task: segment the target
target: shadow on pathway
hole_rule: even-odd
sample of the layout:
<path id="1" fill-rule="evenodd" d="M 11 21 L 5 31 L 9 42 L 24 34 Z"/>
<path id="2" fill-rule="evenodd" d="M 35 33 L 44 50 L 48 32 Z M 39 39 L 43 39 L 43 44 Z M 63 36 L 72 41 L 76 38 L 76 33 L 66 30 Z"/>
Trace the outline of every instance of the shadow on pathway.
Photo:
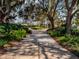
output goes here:
<path id="1" fill-rule="evenodd" d="M 1 57 L 0 55 L 0 59 L 79 59 L 79 58 L 78 58 L 74 55 L 65 49 L 61 47 L 61 46 L 57 44 L 57 42 L 53 39 L 44 31 L 38 31 L 34 30 L 33 29 L 32 34 L 28 35 L 28 37 L 27 38 L 23 38 L 25 39 L 21 41 L 17 46 L 10 48 L 6 48 L 7 50 L 6 54 L 2 55 Z"/>

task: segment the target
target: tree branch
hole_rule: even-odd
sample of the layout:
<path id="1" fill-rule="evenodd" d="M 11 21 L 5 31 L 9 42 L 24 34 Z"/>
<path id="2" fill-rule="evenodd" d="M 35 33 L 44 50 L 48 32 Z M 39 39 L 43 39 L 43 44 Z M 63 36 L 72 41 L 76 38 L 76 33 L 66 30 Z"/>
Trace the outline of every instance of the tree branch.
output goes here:
<path id="1" fill-rule="evenodd" d="M 53 17 L 54 17 L 56 10 L 57 6 L 59 2 L 59 0 L 57 0 L 56 4 L 55 5 L 53 13 Z"/>
<path id="2" fill-rule="evenodd" d="M 75 10 L 72 14 L 71 18 L 73 18 L 73 17 L 79 10 L 78 8 L 77 10 Z"/>
<path id="3" fill-rule="evenodd" d="M 71 7 L 68 9 L 73 9 L 73 8 L 75 5 L 77 1 L 78 0 L 72 0 Z"/>
<path id="4" fill-rule="evenodd" d="M 69 9 L 69 7 L 68 0 L 63 0 L 65 1 L 65 5 L 67 9 L 68 11 Z"/>

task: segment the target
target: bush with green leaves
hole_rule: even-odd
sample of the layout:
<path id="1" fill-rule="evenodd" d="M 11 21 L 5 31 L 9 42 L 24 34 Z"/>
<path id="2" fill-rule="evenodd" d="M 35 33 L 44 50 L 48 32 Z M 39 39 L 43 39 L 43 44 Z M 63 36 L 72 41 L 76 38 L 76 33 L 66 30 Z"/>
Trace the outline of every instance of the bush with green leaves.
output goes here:
<path id="1" fill-rule="evenodd" d="M 51 36 L 56 37 L 61 36 L 61 35 L 59 31 L 56 31 L 52 30 L 54 31 L 49 30 L 48 32 Z"/>
<path id="2" fill-rule="evenodd" d="M 16 40 L 20 40 L 24 37 L 25 37 L 27 33 L 26 32 L 24 29 L 19 29 L 21 30 L 14 30 L 10 32 L 10 36 L 11 34 L 15 39 Z"/>
<path id="3" fill-rule="evenodd" d="M 71 49 L 72 49 L 72 51 L 75 55 L 79 56 L 79 36 L 71 35 L 66 35 L 64 36 L 58 37 L 58 41 L 63 45 Z"/>
<path id="4" fill-rule="evenodd" d="M 64 27 L 63 29 L 59 28 L 58 29 L 52 30 L 48 30 L 48 32 L 51 36 L 56 37 L 60 44 L 64 45 L 64 47 L 66 47 L 74 51 L 76 51 L 75 53 L 78 57 L 79 55 L 79 30 L 73 29 L 71 33 L 72 34 L 66 34 L 65 29 L 64 31 Z"/>
<path id="5" fill-rule="evenodd" d="M 59 40 L 63 43 L 66 42 L 66 44 L 72 47 L 74 46 L 75 48 L 77 44 L 78 46 L 79 44 L 79 37 L 78 36 L 70 35 L 65 35 L 64 37 L 66 38 Z"/>
<path id="6" fill-rule="evenodd" d="M 8 41 L 4 39 L 0 39 L 0 47 L 3 47 L 6 43 L 7 45 Z"/>
<path id="7" fill-rule="evenodd" d="M 59 32 L 51 31 L 49 31 L 49 33 L 51 36 L 55 36 L 53 37 L 59 36 Z"/>
<path id="8" fill-rule="evenodd" d="M 1 24 L 0 22 L 0 47 L 5 45 L 6 44 L 10 41 L 16 40 L 15 41 L 17 40 L 18 41 L 22 40 L 23 36 L 24 38 L 29 32 L 30 34 L 30 31 L 27 27 L 20 24 L 13 24 L 7 23 L 3 23 Z"/>
<path id="9" fill-rule="evenodd" d="M 71 32 L 72 35 L 74 35 L 78 36 L 79 34 L 79 29 L 72 29 Z"/>
<path id="10" fill-rule="evenodd" d="M 56 37 L 63 36 L 66 32 L 64 27 L 60 28 L 57 28 L 53 30 L 49 29 L 51 30 L 48 30 L 48 32 L 51 36 Z"/>

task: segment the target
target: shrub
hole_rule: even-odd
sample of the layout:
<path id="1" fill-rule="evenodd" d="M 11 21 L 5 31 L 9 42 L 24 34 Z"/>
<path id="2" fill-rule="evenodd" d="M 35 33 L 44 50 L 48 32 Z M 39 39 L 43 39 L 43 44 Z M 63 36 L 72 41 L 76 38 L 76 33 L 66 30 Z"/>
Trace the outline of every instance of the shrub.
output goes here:
<path id="1" fill-rule="evenodd" d="M 66 35 L 62 37 L 59 37 L 59 39 L 60 43 L 64 44 L 73 48 L 74 47 L 75 47 L 79 46 L 79 39 L 78 41 L 79 37 L 77 36 L 70 35 Z"/>
<path id="2" fill-rule="evenodd" d="M 60 36 L 62 37 L 58 37 L 60 42 L 63 43 L 68 41 L 69 39 L 64 36 Z"/>
<path id="3" fill-rule="evenodd" d="M 26 26 L 23 26 L 23 28 L 27 33 L 31 33 L 31 29 L 30 31 Z"/>
<path id="4" fill-rule="evenodd" d="M 65 27 L 62 27 L 55 29 L 55 31 L 60 33 L 60 35 L 64 35 L 66 32 Z"/>
<path id="5" fill-rule="evenodd" d="M 51 30 L 48 30 L 48 33 L 52 36 L 57 37 L 65 35 L 66 31 L 65 32 L 65 27 L 60 27 L 62 28 L 56 28 L 53 30 L 49 29 Z"/>
<path id="6" fill-rule="evenodd" d="M 7 45 L 8 41 L 4 39 L 0 39 L 0 47 L 3 47 L 6 43 Z"/>
<path id="7" fill-rule="evenodd" d="M 52 36 L 59 38 L 57 39 L 59 41 L 60 44 L 64 45 L 64 47 L 67 47 L 69 49 L 73 50 L 73 52 L 75 52 L 75 54 L 79 56 L 79 30 L 75 29 L 72 30 L 71 34 L 66 34 L 65 28 L 58 28 L 54 30 L 48 30 L 48 32 Z M 76 51 L 76 52 L 75 51 Z"/>
<path id="8" fill-rule="evenodd" d="M 72 31 L 71 29 L 71 34 L 74 35 L 78 36 L 79 34 L 79 30 L 77 29 L 73 29 Z"/>
<path id="9" fill-rule="evenodd" d="M 14 30 L 10 32 L 10 36 L 11 35 L 15 38 L 16 36 L 16 40 L 21 40 L 25 35 L 26 37 L 26 33 L 27 34 L 25 30 L 21 29 L 19 30 Z"/>
<path id="10" fill-rule="evenodd" d="M 51 36 L 56 37 L 61 35 L 60 32 L 56 31 L 53 31 L 49 30 L 48 32 Z"/>
<path id="11" fill-rule="evenodd" d="M 4 26 L 0 26 L 0 34 L 4 34 L 5 32 L 4 28 L 6 28 Z"/>
<path id="12" fill-rule="evenodd" d="M 0 36 L 1 34 L 0 38 L 1 36 L 0 41 L 0 47 L 4 46 L 6 44 L 10 41 L 15 40 L 19 40 L 17 41 L 21 40 L 24 36 L 27 36 L 25 35 L 31 31 L 25 26 L 23 26 L 19 24 L 20 25 L 15 24 L 11 24 L 7 23 L 9 24 L 6 23 L 4 24 L 0 24 Z"/>

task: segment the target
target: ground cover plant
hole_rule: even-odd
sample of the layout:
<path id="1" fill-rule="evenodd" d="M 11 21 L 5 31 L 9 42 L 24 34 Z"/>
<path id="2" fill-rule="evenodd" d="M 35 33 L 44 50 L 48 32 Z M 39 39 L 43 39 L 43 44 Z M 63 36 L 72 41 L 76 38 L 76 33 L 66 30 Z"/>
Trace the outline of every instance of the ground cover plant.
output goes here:
<path id="1" fill-rule="evenodd" d="M 6 44 L 11 41 L 15 41 L 13 40 L 18 41 L 23 40 L 21 39 L 27 36 L 27 35 L 30 31 L 27 27 L 20 24 L 13 24 L 7 23 L 9 24 L 6 23 L 2 23 L 4 24 L 0 24 L 0 47 L 2 47 Z M 25 27 L 26 27 L 26 28 L 25 29 Z"/>
<path id="2" fill-rule="evenodd" d="M 79 35 L 78 37 L 79 33 L 78 35 L 79 31 L 79 30 L 72 30 L 72 34 L 66 34 L 64 29 L 59 30 L 57 29 L 53 30 L 52 32 L 52 30 L 48 30 L 49 35 L 50 35 L 55 38 L 56 38 L 56 39 L 59 43 L 60 44 L 64 47 L 68 49 L 76 55 L 79 56 Z M 75 34 L 74 35 L 74 33 L 75 33 Z"/>

